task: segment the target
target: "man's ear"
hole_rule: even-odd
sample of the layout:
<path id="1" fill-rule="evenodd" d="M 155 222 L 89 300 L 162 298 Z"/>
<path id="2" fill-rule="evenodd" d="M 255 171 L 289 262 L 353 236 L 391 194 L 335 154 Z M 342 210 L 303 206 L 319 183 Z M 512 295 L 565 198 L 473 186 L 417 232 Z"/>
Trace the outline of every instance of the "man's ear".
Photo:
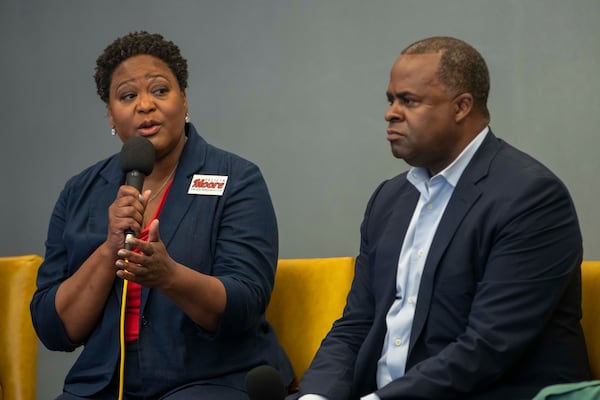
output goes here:
<path id="1" fill-rule="evenodd" d="M 464 93 L 455 97 L 454 101 L 455 107 L 455 121 L 458 123 L 463 121 L 465 117 L 466 117 L 472 112 L 473 108 L 473 96 L 469 93 Z"/>

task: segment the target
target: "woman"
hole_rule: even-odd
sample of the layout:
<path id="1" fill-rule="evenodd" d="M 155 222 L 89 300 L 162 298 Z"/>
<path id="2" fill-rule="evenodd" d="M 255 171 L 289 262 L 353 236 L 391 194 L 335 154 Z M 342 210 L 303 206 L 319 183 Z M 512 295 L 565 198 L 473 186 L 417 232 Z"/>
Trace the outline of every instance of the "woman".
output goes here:
<path id="1" fill-rule="evenodd" d="M 125 185 L 118 154 L 97 163 L 68 181 L 55 206 L 50 223 L 44 261 L 38 273 L 37 289 L 31 304 L 33 322 L 41 341 L 51 350 L 71 351 L 84 344 L 84 349 L 67 376 L 63 393 L 57 399 L 116 399 L 123 381 L 126 399 L 246 399 L 244 377 L 255 366 L 268 363 L 278 369 L 288 383 L 292 378 L 291 367 L 263 315 L 273 286 L 278 244 L 276 221 L 268 190 L 256 165 L 206 143 L 187 120 L 187 64 L 176 45 L 157 34 L 134 32 L 114 40 L 97 59 L 95 78 L 98 93 L 106 105 L 113 130 L 123 142 L 139 135 L 147 138 L 156 150 L 153 170 L 144 180 L 141 193 L 133 186 Z M 126 291 L 124 375 L 121 379 L 119 330 L 124 279 L 128 282 Z M 125 250 L 125 231 L 131 229 L 139 235 L 129 240 Z"/>

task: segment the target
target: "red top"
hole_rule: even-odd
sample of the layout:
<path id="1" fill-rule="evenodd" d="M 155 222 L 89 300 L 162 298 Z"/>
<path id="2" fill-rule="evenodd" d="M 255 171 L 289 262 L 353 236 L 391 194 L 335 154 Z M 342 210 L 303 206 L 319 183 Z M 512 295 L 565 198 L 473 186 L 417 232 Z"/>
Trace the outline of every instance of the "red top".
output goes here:
<path id="1" fill-rule="evenodd" d="M 129 342 L 137 340 L 139 336 L 139 328 L 141 297 L 141 286 L 134 282 L 129 281 L 127 286 L 126 303 L 125 330 L 125 341 Z M 172 183 L 172 180 L 166 188 L 154 216 L 140 234 L 139 239 L 148 241 L 149 233 L 149 225 L 153 220 L 158 218 L 168 194 Z M 135 248 L 134 251 L 139 252 Z"/>

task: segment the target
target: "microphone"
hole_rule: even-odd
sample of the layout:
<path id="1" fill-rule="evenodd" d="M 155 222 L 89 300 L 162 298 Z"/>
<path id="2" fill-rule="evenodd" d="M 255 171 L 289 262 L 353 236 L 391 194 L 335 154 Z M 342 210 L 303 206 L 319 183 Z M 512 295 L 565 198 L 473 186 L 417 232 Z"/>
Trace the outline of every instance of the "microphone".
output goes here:
<path id="1" fill-rule="evenodd" d="M 245 380 L 245 387 L 250 400 L 284 400 L 287 394 L 287 390 L 279 373 L 276 369 L 268 365 L 261 365 L 250 370 L 247 374 Z"/>
<path id="2" fill-rule="evenodd" d="M 135 136 L 125 141 L 122 147 L 120 155 L 120 165 L 121 169 L 126 175 L 125 184 L 133 186 L 141 193 L 145 176 L 149 175 L 153 170 L 155 155 L 155 150 L 153 145 L 147 138 L 140 136 Z M 127 242 L 128 237 L 136 236 L 134 231 L 128 228 L 125 232 L 125 248 L 130 251 L 131 249 Z"/>

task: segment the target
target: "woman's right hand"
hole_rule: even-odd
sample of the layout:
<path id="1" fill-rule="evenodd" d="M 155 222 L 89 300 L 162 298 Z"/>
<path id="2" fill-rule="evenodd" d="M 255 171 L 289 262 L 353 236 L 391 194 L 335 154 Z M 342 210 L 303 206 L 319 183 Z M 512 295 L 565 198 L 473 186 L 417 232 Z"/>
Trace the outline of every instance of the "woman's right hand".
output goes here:
<path id="1" fill-rule="evenodd" d="M 143 218 L 145 207 L 150 193 L 149 189 L 141 196 L 135 187 L 128 185 L 121 185 L 114 201 L 110 206 L 108 212 L 108 230 L 106 243 L 115 254 L 120 249 L 124 247 L 125 231 L 129 229 L 138 234 L 142 228 Z"/>

